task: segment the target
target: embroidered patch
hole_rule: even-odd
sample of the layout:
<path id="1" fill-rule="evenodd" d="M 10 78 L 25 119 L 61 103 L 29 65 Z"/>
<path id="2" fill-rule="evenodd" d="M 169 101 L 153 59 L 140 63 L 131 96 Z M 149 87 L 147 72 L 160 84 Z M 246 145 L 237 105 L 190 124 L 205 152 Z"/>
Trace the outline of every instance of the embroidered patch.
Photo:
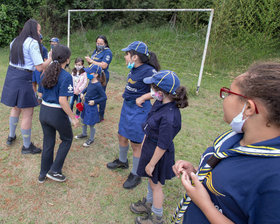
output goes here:
<path id="1" fill-rule="evenodd" d="M 107 55 L 106 57 L 106 61 L 109 61 L 111 57 L 109 56 L 111 55 Z"/>
<path id="2" fill-rule="evenodd" d="M 71 93 L 73 92 L 73 88 L 71 84 L 69 84 L 68 88 L 68 92 Z"/>

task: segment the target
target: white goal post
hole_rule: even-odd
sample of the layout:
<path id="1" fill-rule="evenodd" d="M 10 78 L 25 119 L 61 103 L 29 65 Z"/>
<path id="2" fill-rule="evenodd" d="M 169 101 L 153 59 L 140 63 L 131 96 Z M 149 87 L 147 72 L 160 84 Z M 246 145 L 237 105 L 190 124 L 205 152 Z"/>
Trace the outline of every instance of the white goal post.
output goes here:
<path id="1" fill-rule="evenodd" d="M 71 9 L 69 10 L 68 11 L 68 25 L 67 42 L 67 46 L 70 47 L 70 16 L 71 12 L 210 12 L 210 16 L 209 17 L 207 30 L 205 43 L 202 58 L 201 64 L 198 81 L 197 84 L 196 93 L 198 94 L 202 78 L 202 77 L 204 66 L 207 50 L 210 34 L 213 17 L 214 13 L 214 9 Z"/>

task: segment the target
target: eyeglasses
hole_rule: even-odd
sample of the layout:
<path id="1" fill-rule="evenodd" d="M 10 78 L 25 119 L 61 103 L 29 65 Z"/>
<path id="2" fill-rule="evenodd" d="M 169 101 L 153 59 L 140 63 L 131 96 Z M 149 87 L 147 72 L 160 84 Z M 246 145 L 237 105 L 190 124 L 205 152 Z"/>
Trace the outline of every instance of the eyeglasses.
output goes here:
<path id="1" fill-rule="evenodd" d="M 240 94 L 230 91 L 230 89 L 226 87 L 222 87 L 220 90 L 220 96 L 223 100 L 224 99 L 231 94 L 239 96 L 244 98 L 249 99 L 249 98 L 241 94 Z M 255 106 L 256 112 L 256 114 L 258 114 L 258 110 L 256 105 L 254 101 L 253 101 Z"/>

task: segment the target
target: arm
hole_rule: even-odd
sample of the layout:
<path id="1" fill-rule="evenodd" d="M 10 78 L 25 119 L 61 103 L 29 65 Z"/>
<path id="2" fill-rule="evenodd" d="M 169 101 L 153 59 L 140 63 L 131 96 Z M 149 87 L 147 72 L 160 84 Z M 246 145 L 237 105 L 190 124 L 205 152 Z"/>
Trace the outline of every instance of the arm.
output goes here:
<path id="1" fill-rule="evenodd" d="M 147 93 L 141 96 L 136 99 L 136 105 L 140 107 L 144 107 L 141 105 L 147 100 L 148 100 L 152 99 L 150 91 L 149 93 Z"/>
<path id="2" fill-rule="evenodd" d="M 210 197 L 207 191 L 203 185 L 198 179 L 198 178 L 192 171 L 190 175 L 186 174 L 188 173 L 184 171 L 183 170 L 181 178 L 181 181 L 183 185 L 186 190 L 187 194 L 192 200 L 200 209 L 204 214 L 207 218 L 210 223 L 213 224 L 235 224 L 220 212 L 217 209 L 212 202 Z M 191 177 L 192 181 L 190 179 Z"/>
<path id="3" fill-rule="evenodd" d="M 62 108 L 67 115 L 71 118 L 71 121 L 76 129 L 77 125 L 78 126 L 79 121 L 76 117 L 75 119 L 75 116 L 70 107 L 66 96 L 59 96 L 59 102 Z"/>
<path id="4" fill-rule="evenodd" d="M 150 176 L 152 176 L 152 172 L 154 171 L 155 166 L 164 154 L 166 150 L 164 150 L 157 146 L 153 155 L 150 161 L 146 166 L 145 169 L 146 173 Z"/>
<path id="5" fill-rule="evenodd" d="M 35 65 L 35 68 L 40 72 L 41 72 L 46 69 L 49 64 L 51 63 L 52 59 L 52 52 L 49 53 L 49 58 L 41 64 L 37 65 Z"/>
<path id="6" fill-rule="evenodd" d="M 89 100 L 89 105 L 92 105 L 97 104 L 103 101 L 107 100 L 107 97 L 104 90 L 101 85 L 101 83 L 99 87 L 98 85 L 98 92 L 100 97 L 95 99 L 96 100 Z"/>
<path id="7" fill-rule="evenodd" d="M 85 71 L 81 76 L 81 78 L 77 86 L 77 88 L 80 94 L 83 90 L 84 90 L 87 85 L 87 76 Z"/>

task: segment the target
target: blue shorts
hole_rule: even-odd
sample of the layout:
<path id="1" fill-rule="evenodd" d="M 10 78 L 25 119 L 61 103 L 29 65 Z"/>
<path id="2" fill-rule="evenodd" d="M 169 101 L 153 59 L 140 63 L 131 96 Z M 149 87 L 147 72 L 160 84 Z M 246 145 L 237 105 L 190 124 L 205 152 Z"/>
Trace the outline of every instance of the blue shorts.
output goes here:
<path id="1" fill-rule="evenodd" d="M 120 117 L 118 133 L 122 136 L 134 142 L 139 142 L 141 143 L 144 137 L 144 133 L 142 128 L 142 124 L 146 121 L 147 116 L 150 111 L 151 107 L 151 105 L 150 101 L 146 101 L 141 105 L 144 107 L 140 107 L 136 105 L 135 100 L 131 101 L 124 100 L 122 109 Z"/>
<path id="2" fill-rule="evenodd" d="M 1 101 L 4 104 L 11 107 L 25 108 L 34 107 L 38 105 L 37 99 L 35 95 L 34 91 L 32 87 L 32 72 L 27 71 L 23 70 L 19 70 L 12 66 L 9 66 L 7 72 L 5 81 L 2 92 Z"/>

